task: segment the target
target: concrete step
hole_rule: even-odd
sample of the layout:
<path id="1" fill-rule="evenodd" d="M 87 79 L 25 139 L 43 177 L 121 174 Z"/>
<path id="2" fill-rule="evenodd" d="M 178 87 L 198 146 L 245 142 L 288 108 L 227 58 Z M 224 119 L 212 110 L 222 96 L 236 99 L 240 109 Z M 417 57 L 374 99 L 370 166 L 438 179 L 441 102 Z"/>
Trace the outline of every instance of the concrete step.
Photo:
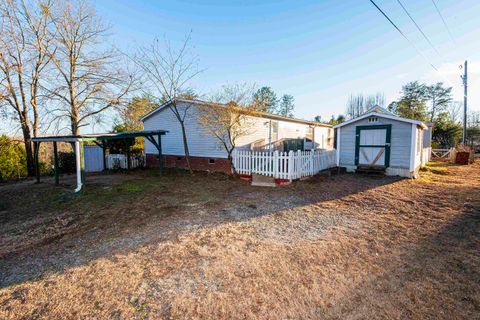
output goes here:
<path id="1" fill-rule="evenodd" d="M 386 168 L 384 167 L 369 167 L 365 166 L 363 167 L 359 167 L 356 169 L 356 173 L 365 174 L 381 175 L 385 175 Z"/>
<path id="2" fill-rule="evenodd" d="M 254 186 L 277 187 L 276 186 L 275 179 L 272 177 L 262 175 L 258 174 L 252 174 L 252 180 L 251 185 Z"/>

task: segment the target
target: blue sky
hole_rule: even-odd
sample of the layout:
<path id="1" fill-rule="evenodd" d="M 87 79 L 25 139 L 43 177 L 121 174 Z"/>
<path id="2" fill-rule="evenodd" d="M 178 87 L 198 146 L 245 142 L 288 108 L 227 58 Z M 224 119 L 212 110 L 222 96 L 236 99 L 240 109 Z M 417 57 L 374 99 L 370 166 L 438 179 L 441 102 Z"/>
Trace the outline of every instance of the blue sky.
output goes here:
<path id="1" fill-rule="evenodd" d="M 459 66 L 467 58 L 469 62 L 469 108 L 480 112 L 480 10 L 480 0 L 435 0 L 453 35 L 452 41 L 431 0 L 401 0 L 441 54 L 434 51 L 409 19 L 396 0 L 374 0 L 441 72 L 436 72 L 388 22 L 368 0 L 309 1 L 304 0 L 288 1 L 221 1 L 99 0 L 90 0 L 103 20 L 111 26 L 111 43 L 127 52 L 133 52 L 137 47 L 150 44 L 155 37 L 168 39 L 174 44 L 180 44 L 190 32 L 195 53 L 200 61 L 200 68 L 205 70 L 190 85 L 202 94 L 211 93 L 228 83 L 246 83 L 272 87 L 277 95 L 292 94 L 295 98 L 295 117 L 312 120 L 317 114 L 328 120 L 332 114 L 344 113 L 348 96 L 352 93 L 372 94 L 378 91 L 386 93 L 387 103 L 396 99 L 403 84 L 415 80 L 431 83 L 442 81 L 452 85 L 455 99 L 463 100 Z M 113 118 L 107 115 L 105 124 L 85 127 L 84 132 L 111 131 Z"/>
<path id="2" fill-rule="evenodd" d="M 477 79 L 480 75 L 480 1 L 435 0 L 455 38 L 453 42 L 430 0 L 401 0 L 440 52 L 440 57 L 427 43 L 395 0 L 376 0 L 378 4 L 444 75 L 439 75 L 387 21 L 368 0 L 330 1 L 158 1 L 95 0 L 94 4 L 100 15 L 112 24 L 113 42 L 124 50 L 133 50 L 136 46 L 150 43 L 154 37 L 164 37 L 178 44 L 191 30 L 194 49 L 200 60 L 200 67 L 206 70 L 191 84 L 195 89 L 204 93 L 211 92 L 223 84 L 238 82 L 255 83 L 259 86 L 270 86 L 280 95 L 284 93 L 292 94 L 295 98 L 295 116 L 310 119 L 319 114 L 327 118 L 333 114 L 343 113 L 349 93 L 365 93 L 384 92 L 388 101 L 395 99 L 402 85 L 411 80 L 418 80 L 428 82 L 445 81 L 445 76 L 454 86 L 455 99 L 462 99 L 462 93 L 459 64 L 468 58 L 470 65 L 470 105 L 478 111 L 480 104 L 480 95 L 475 89 L 480 83 Z"/>

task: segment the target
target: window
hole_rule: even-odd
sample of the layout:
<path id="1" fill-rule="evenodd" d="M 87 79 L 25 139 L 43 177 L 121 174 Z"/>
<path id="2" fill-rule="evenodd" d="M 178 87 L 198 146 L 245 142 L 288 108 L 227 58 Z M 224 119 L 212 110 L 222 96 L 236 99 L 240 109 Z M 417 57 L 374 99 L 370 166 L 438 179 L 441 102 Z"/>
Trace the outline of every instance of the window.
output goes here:
<path id="1" fill-rule="evenodd" d="M 306 136 L 307 141 L 313 141 L 314 139 L 314 127 L 308 127 L 307 131 Z"/>
<path id="2" fill-rule="evenodd" d="M 278 133 L 278 122 L 272 122 L 272 133 L 274 134 Z"/>
<path id="3" fill-rule="evenodd" d="M 178 161 L 182 160 L 182 157 L 177 157 L 176 160 Z"/>
<path id="4" fill-rule="evenodd" d="M 209 159 L 209 162 L 207 163 L 211 164 L 215 164 L 215 159 Z"/>
<path id="5" fill-rule="evenodd" d="M 378 122 L 378 117 L 369 117 L 368 120 L 369 123 Z"/>
<path id="6" fill-rule="evenodd" d="M 279 123 L 275 121 L 272 121 L 271 124 L 271 141 L 274 142 L 278 140 L 278 131 Z"/>

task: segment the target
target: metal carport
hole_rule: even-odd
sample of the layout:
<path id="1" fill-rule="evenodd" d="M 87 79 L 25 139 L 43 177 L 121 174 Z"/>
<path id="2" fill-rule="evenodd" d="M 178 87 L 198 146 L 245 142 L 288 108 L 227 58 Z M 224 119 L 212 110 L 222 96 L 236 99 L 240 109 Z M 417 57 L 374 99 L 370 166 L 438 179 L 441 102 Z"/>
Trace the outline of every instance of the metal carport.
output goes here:
<path id="1" fill-rule="evenodd" d="M 114 133 L 86 134 L 80 135 L 51 136 L 37 137 L 32 139 L 34 146 L 35 167 L 37 183 L 40 183 L 39 157 L 38 156 L 40 143 L 45 142 L 53 142 L 54 156 L 54 162 L 55 184 L 59 185 L 59 170 L 58 157 L 57 142 L 69 142 L 74 144 L 75 157 L 76 161 L 76 167 L 77 187 L 74 192 L 79 192 L 83 189 L 85 182 L 83 143 L 87 141 L 92 141 L 103 149 L 104 159 L 105 162 L 106 140 L 119 140 L 139 137 L 143 137 L 152 143 L 158 149 L 159 160 L 162 156 L 162 149 L 161 136 L 166 134 L 169 131 L 161 130 L 147 130 L 145 131 L 124 132 Z M 159 168 L 161 174 L 163 171 L 163 162 L 159 161 L 160 165 Z"/>

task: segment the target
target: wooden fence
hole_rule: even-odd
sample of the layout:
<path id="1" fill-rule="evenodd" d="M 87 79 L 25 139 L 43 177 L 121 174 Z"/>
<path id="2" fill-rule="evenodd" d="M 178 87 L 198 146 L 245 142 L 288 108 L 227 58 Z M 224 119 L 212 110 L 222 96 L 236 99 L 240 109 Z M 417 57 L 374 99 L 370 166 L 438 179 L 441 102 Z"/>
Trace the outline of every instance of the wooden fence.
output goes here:
<path id="1" fill-rule="evenodd" d="M 322 171 L 336 166 L 336 150 L 320 151 L 277 152 L 265 152 L 243 151 L 238 151 L 233 152 L 233 163 L 236 170 L 239 174 L 243 174 L 250 175 L 254 173 L 273 177 L 275 178 L 292 180 L 314 175 Z"/>
<path id="2" fill-rule="evenodd" d="M 455 152 L 455 148 L 451 147 L 453 148 L 447 149 L 432 149 L 432 158 L 434 158 L 438 160 L 441 159 L 446 160 L 450 160 L 454 159 Z"/>

